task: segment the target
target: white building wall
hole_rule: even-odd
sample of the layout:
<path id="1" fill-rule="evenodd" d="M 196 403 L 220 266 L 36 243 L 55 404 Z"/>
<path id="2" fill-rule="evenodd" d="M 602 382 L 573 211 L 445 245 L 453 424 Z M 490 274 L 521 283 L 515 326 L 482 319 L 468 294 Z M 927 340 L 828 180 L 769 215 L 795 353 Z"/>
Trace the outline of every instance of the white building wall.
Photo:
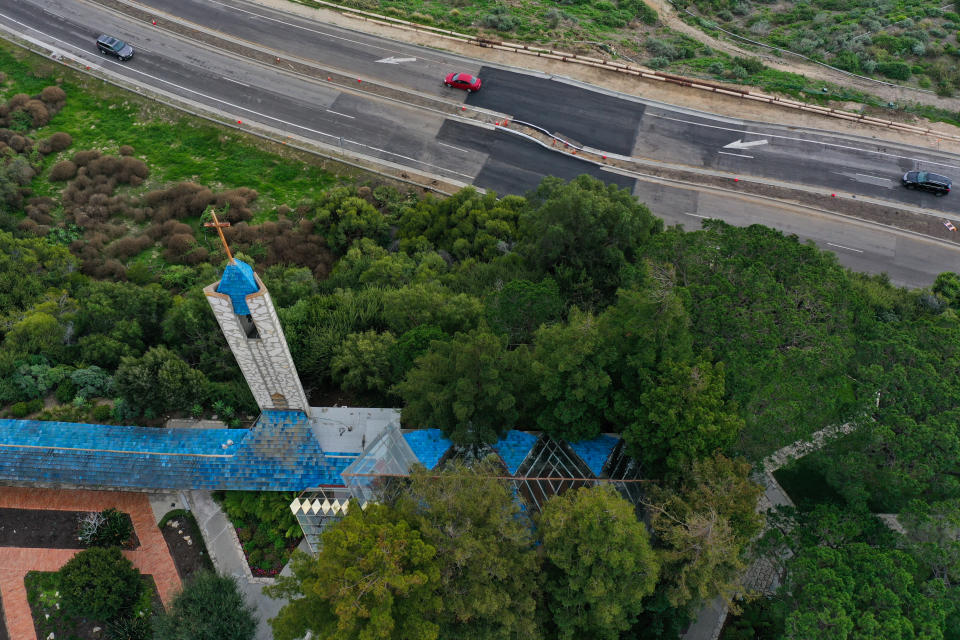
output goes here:
<path id="1" fill-rule="evenodd" d="M 272 301 L 263 283 L 257 278 L 261 291 L 247 296 L 246 300 L 254 323 L 259 333 L 259 338 L 248 339 L 228 297 L 215 291 L 219 283 L 206 287 L 204 291 L 231 350 L 235 357 L 249 387 L 261 410 L 285 408 L 309 412 L 309 406 Z M 285 398 L 286 406 L 274 401 L 274 394 L 280 394 Z"/>

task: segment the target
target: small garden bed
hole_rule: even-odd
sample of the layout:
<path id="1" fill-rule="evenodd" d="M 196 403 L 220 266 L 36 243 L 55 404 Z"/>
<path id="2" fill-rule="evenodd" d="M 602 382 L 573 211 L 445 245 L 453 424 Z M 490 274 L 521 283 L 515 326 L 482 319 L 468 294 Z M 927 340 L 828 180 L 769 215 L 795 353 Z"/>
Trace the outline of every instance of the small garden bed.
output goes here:
<path id="1" fill-rule="evenodd" d="M 180 580 L 184 582 L 196 573 L 205 570 L 213 570 L 213 566 L 208 554 L 201 532 L 192 512 L 180 509 L 168 512 L 161 520 L 159 526 L 177 570 Z"/>
<path id="2" fill-rule="evenodd" d="M 273 577 L 279 574 L 303 538 L 298 522 L 289 509 L 289 504 L 297 494 L 293 492 L 267 492 L 234 491 L 230 492 L 213 492 L 213 497 L 219 503 L 234 526 L 252 575 L 259 577 Z"/>
<path id="3" fill-rule="evenodd" d="M 56 572 L 33 572 L 27 573 L 24 580 L 37 638 L 42 639 L 48 638 L 52 632 L 57 640 L 102 640 L 106 626 L 104 621 L 69 616 L 59 606 L 61 600 L 60 589 L 60 574 Z M 153 576 L 145 575 L 141 577 L 144 582 L 144 594 L 135 607 L 136 613 L 143 612 L 142 617 L 148 618 L 155 611 L 162 611 L 162 605 Z"/>
<path id="4" fill-rule="evenodd" d="M 27 509 L 0 508 L 0 547 L 48 548 L 63 549 L 84 549 L 92 545 L 83 542 L 78 536 L 81 519 L 95 512 Z M 134 531 L 124 549 L 136 549 L 141 545 Z M 129 514 L 121 514 L 128 524 L 132 532 L 133 526 Z"/>

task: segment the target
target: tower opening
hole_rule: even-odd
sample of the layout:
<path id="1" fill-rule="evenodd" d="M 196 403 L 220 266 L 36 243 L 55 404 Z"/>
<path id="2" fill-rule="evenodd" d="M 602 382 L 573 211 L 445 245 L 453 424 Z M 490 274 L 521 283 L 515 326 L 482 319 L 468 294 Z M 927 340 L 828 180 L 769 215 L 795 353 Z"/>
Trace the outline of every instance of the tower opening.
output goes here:
<path id="1" fill-rule="evenodd" d="M 260 339 L 260 334 L 253 320 L 252 315 L 248 313 L 244 315 L 237 315 L 238 319 L 247 339 Z"/>

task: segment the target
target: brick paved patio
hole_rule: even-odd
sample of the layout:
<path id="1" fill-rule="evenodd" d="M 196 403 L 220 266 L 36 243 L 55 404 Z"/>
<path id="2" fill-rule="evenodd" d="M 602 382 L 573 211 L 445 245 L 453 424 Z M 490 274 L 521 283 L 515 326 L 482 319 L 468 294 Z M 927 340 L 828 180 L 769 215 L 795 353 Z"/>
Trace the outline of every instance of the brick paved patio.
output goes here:
<path id="1" fill-rule="evenodd" d="M 88 511 L 99 511 L 112 507 L 129 514 L 140 542 L 139 549 L 122 552 L 143 574 L 151 575 L 156 583 L 160 597 L 166 606 L 180 587 L 180 581 L 174 564 L 161 533 L 156 525 L 147 494 L 127 492 L 81 490 L 58 490 L 12 487 L 0 487 L 0 508 Z M 56 571 L 75 554 L 78 550 L 0 547 L 0 590 L 9 636 L 16 640 L 36 640 L 33 623 L 24 585 L 24 576 L 29 570 Z"/>

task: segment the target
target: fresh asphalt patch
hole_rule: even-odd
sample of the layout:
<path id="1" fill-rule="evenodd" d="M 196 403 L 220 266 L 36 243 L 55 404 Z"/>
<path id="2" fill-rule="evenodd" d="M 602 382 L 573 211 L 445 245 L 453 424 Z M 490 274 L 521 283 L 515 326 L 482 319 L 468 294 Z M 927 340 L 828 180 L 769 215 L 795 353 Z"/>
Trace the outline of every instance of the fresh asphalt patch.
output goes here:
<path id="1" fill-rule="evenodd" d="M 635 137 L 645 109 L 644 105 L 557 81 L 483 66 L 478 74 L 483 83 L 481 90 L 468 96 L 466 101 L 468 105 L 508 114 L 514 118 L 539 126 L 553 133 L 570 138 L 574 142 L 613 153 L 631 155 Z"/>
<path id="2" fill-rule="evenodd" d="M 487 155 L 487 160 L 473 183 L 479 187 L 493 190 L 502 195 L 523 195 L 533 189 L 549 174 L 568 180 L 583 174 L 591 175 L 607 183 L 630 189 L 634 187 L 634 179 L 604 170 L 600 167 L 574 156 L 546 149 L 535 143 L 501 130 L 490 130 L 455 121 L 446 120 L 437 137 L 438 141 Z"/>

